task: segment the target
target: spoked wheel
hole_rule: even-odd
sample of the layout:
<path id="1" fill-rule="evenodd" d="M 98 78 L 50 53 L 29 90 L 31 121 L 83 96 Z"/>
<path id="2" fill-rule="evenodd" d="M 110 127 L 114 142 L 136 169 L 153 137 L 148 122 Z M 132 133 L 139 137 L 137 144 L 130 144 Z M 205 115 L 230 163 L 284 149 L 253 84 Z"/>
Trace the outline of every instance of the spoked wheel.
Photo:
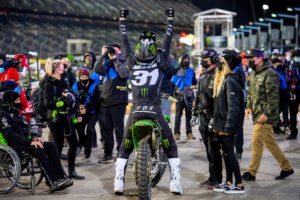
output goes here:
<path id="1" fill-rule="evenodd" d="M 150 200 L 151 198 L 151 179 L 150 175 L 152 164 L 151 165 L 150 153 L 150 149 L 148 144 L 146 143 L 140 143 L 137 152 L 137 182 L 139 198 L 141 200 Z"/>
<path id="2" fill-rule="evenodd" d="M 20 160 L 15 150 L 10 147 L 6 145 L 0 145 L 0 193 L 5 194 L 3 193 L 8 193 L 12 191 L 16 185 L 19 179 L 21 172 L 21 166 Z"/>
<path id="3" fill-rule="evenodd" d="M 168 158 L 166 154 L 162 148 L 159 149 L 160 159 L 157 161 L 159 162 L 157 168 L 158 166 L 158 171 L 152 178 L 151 182 L 151 186 L 154 187 L 158 184 L 162 177 L 166 169 L 168 161 Z"/>
<path id="4" fill-rule="evenodd" d="M 33 166 L 29 161 L 28 166 L 29 167 L 24 168 L 21 174 L 22 174 L 17 184 L 18 187 L 22 189 L 32 189 L 32 181 L 33 177 L 35 181 L 35 186 L 38 186 L 42 181 L 44 176 L 43 175 L 42 171 L 38 162 L 34 159 L 33 164 Z M 31 171 L 32 170 L 34 171 Z"/>

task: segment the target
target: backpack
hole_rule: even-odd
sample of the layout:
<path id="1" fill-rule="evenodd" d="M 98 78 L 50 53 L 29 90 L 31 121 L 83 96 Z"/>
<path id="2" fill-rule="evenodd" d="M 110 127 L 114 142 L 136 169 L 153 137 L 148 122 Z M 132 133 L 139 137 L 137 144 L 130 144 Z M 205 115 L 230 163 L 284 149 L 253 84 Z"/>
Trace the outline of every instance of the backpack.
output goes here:
<path id="1" fill-rule="evenodd" d="M 43 91 L 44 87 L 40 87 L 35 91 L 34 91 L 32 95 L 33 99 L 32 100 L 32 105 L 34 116 L 37 121 L 38 122 L 42 123 L 46 122 L 48 118 L 47 117 L 47 109 L 45 105 L 44 106 Z M 54 87 L 54 95 L 56 92 L 56 87 Z"/>

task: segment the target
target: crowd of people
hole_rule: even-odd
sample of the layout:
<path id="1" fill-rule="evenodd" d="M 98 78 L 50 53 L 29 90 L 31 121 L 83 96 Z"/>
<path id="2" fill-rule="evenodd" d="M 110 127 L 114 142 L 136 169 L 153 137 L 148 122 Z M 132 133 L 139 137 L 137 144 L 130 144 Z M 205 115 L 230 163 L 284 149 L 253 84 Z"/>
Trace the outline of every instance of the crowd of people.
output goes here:
<path id="1" fill-rule="evenodd" d="M 46 76 L 40 81 L 38 90 L 27 93 L 20 86 L 20 78 L 19 73 L 23 67 L 28 67 L 28 58 L 20 53 L 12 59 L 6 59 L 5 55 L 0 57 L 1 102 L 0 113 L 0 130 L 10 146 L 18 152 L 26 151 L 38 159 L 44 167 L 50 180 L 46 181 L 52 191 L 65 189 L 73 184 L 72 179 L 81 180 L 86 179 L 75 171 L 76 156 L 84 148 L 84 162 L 91 162 L 92 149 L 97 147 L 97 137 L 96 124 L 99 123 L 100 139 L 104 152 L 103 158 L 99 159 L 98 163 L 115 163 L 114 193 L 119 195 L 124 193 L 126 167 L 133 145 L 130 129 L 133 120 L 143 118 L 157 119 L 162 127 L 162 134 L 169 142 L 169 146 L 163 148 L 167 155 L 171 172 L 170 191 L 176 194 L 182 194 L 180 179 L 181 162 L 178 153 L 176 142 L 181 139 L 181 117 L 185 109 L 186 135 L 188 140 L 195 140 L 191 126 L 198 126 L 201 137 L 206 149 L 209 169 L 209 179 L 201 184 L 217 192 L 223 192 L 228 194 L 245 193 L 245 189 L 242 181 L 254 181 L 259 168 L 264 146 L 271 152 L 281 168 L 281 172 L 275 179 L 282 180 L 294 173 L 293 168 L 276 142 L 274 135 L 289 132 L 287 139 L 297 139 L 297 116 L 300 99 L 300 50 L 290 50 L 283 54 L 275 51 L 269 55 L 256 48 L 244 53 L 226 49 L 219 54 L 212 48 L 204 49 L 201 54 L 201 67 L 198 72 L 192 67 L 190 55 L 182 55 L 177 66 L 173 56 L 169 55 L 173 29 L 174 10 L 166 10 L 167 28 L 163 45 L 159 46 L 156 41 L 156 34 L 147 30 L 142 33 L 132 50 L 127 37 L 126 20 L 128 10 L 120 10 L 120 26 L 121 44 L 111 44 L 103 47 L 101 55 L 97 58 L 92 52 L 84 52 L 84 64 L 74 75 L 70 61 L 64 54 L 48 60 L 45 66 Z M 242 176 L 238 160 L 242 158 L 243 148 L 243 130 L 244 116 L 252 118 L 254 125 L 252 137 L 252 158 L 247 171 Z M 29 120 L 22 117 L 22 111 L 33 105 L 32 119 L 47 123 L 50 131 L 49 141 L 45 142 L 41 137 L 30 133 Z M 170 115 L 172 101 L 176 103 L 175 125 L 173 133 L 163 115 Z M 60 160 L 65 141 L 68 143 L 67 157 L 68 173 L 64 172 Z M 124 125 L 128 96 L 132 92 L 132 105 L 126 125 Z M 222 174 L 222 158 L 224 159 L 226 175 L 224 181 Z M 113 154 L 115 145 L 117 153 L 116 160 Z"/>

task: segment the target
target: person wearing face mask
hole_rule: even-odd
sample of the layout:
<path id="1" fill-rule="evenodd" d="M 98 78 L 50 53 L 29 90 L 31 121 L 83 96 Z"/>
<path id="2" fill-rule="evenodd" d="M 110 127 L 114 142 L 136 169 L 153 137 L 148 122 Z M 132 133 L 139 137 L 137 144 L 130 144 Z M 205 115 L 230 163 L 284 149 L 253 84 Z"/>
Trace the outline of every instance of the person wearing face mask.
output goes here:
<path id="1" fill-rule="evenodd" d="M 197 91 L 195 99 L 195 103 L 193 109 L 191 122 L 192 126 L 198 125 L 200 134 L 206 149 L 206 153 L 209 164 L 209 176 L 208 180 L 204 181 L 201 185 L 212 189 L 215 185 L 222 182 L 222 164 L 221 153 L 220 151 L 221 147 L 219 142 L 216 136 L 213 132 L 211 127 L 213 120 L 213 87 L 214 83 L 215 71 L 217 63 L 217 52 L 213 49 L 208 48 L 203 51 L 201 55 L 201 65 L 204 72 L 199 78 L 197 87 Z"/>
<path id="2" fill-rule="evenodd" d="M 291 53 L 291 59 L 289 62 L 289 67 L 287 70 L 287 82 L 290 94 L 290 105 L 289 103 L 290 109 L 290 135 L 286 138 L 289 140 L 297 139 L 298 132 L 297 125 L 297 119 L 298 109 L 300 101 L 300 49 L 297 50 Z"/>
<path id="3" fill-rule="evenodd" d="M 19 94 L 13 91 L 9 90 L 3 93 L 3 101 L 0 107 L 0 131 L 3 135 L 5 139 L 7 144 L 11 147 L 19 154 L 20 154 L 24 151 L 37 158 L 47 173 L 50 180 L 46 179 L 46 183 L 49 187 L 49 191 L 55 191 L 64 189 L 73 185 L 73 182 L 66 176 L 61 164 L 57 150 L 55 144 L 51 142 L 46 142 L 39 136 L 34 135 L 30 132 L 30 128 L 28 124 L 20 114 L 21 108 L 21 102 Z"/>
<path id="4" fill-rule="evenodd" d="M 100 100 L 99 95 L 98 85 L 96 82 L 89 78 L 90 74 L 90 70 L 86 67 L 82 67 L 79 71 L 78 76 L 80 80 L 73 85 L 73 91 L 79 104 L 79 108 L 82 119 L 82 122 L 78 123 L 76 126 L 80 144 L 84 147 L 84 162 L 90 162 L 91 160 L 90 158 L 94 133 L 95 124 L 97 123 L 97 120 Z"/>
<path id="5" fill-rule="evenodd" d="M 277 72 L 279 79 L 280 82 L 279 87 L 279 113 L 283 112 L 282 113 L 283 119 L 283 124 L 285 129 L 287 128 L 289 124 L 288 113 L 290 96 L 286 79 L 285 73 L 285 69 L 283 65 L 283 61 L 281 60 L 277 57 L 273 57 L 271 60 L 273 67 L 273 69 Z M 282 134 L 280 133 L 285 132 L 280 129 L 280 126 L 281 122 L 279 118 L 279 121 L 275 124 L 274 128 L 274 132 L 277 134 Z"/>
<path id="6" fill-rule="evenodd" d="M 190 122 L 192 117 L 192 105 L 194 97 L 193 89 L 197 88 L 196 87 L 197 81 L 196 79 L 194 70 L 190 67 L 190 56 L 188 55 L 183 55 L 181 58 L 180 66 L 176 70 L 173 76 L 172 75 L 171 81 L 175 86 L 175 96 L 178 102 L 176 102 L 176 113 L 175 117 L 174 136 L 176 140 L 180 140 L 180 136 L 181 134 L 180 129 L 181 123 L 181 119 L 183 112 L 183 110 L 185 110 L 186 124 L 186 131 L 187 139 L 190 140 L 196 139 L 195 138 L 192 133 L 192 130 Z"/>
<path id="7" fill-rule="evenodd" d="M 213 115 L 214 119 L 213 124 L 213 130 L 217 136 L 222 148 L 226 172 L 226 181 L 214 187 L 214 192 L 222 192 L 230 194 L 246 193 L 242 183 L 239 164 L 234 152 L 235 140 L 235 136 L 238 132 L 243 124 L 244 112 L 244 101 L 243 88 L 244 82 L 242 74 L 235 71 L 236 68 L 240 66 L 241 60 L 237 53 L 233 50 L 223 50 L 220 60 L 217 66 L 217 71 L 214 80 L 214 87 L 213 91 L 214 103 L 214 110 Z M 235 178 L 235 184 L 233 184 L 233 173 Z"/>
<path id="8" fill-rule="evenodd" d="M 243 89 L 244 81 L 242 75 L 234 71 L 241 64 L 241 60 L 237 53 L 233 50 L 224 50 L 221 55 L 221 58 L 217 66 L 217 70 L 214 81 L 213 97 L 214 97 L 213 130 L 216 133 L 222 147 L 223 154 L 226 171 L 226 181 L 214 187 L 214 192 L 223 192 L 227 194 L 236 194 L 245 193 L 245 191 L 241 177 L 239 164 L 234 152 L 235 140 L 235 136 L 243 125 L 244 111 L 244 100 Z M 235 184 L 233 184 L 233 173 L 235 178 Z"/>
<path id="9" fill-rule="evenodd" d="M 58 149 L 59 155 L 61 155 L 64 142 L 65 138 L 68 142 L 69 146 L 67 154 L 68 165 L 68 169 L 69 177 L 80 180 L 84 179 L 84 177 L 80 176 L 76 173 L 75 169 L 76 147 L 80 145 L 77 140 L 75 129 L 75 123 L 77 123 L 76 113 L 78 110 L 78 105 L 73 94 L 68 91 L 62 77 L 65 72 L 65 68 L 61 60 L 47 60 L 46 67 L 46 75 L 40 82 L 40 89 L 42 89 L 42 95 L 43 103 L 45 107 L 47 114 L 47 118 L 48 126 L 53 137 L 53 139 Z"/>
<path id="10" fill-rule="evenodd" d="M 279 120 L 279 79 L 277 73 L 271 68 L 265 66 L 264 59 L 264 55 L 262 51 L 254 49 L 252 49 L 249 55 L 246 56 L 249 58 L 248 64 L 253 70 L 250 76 L 246 110 L 247 114 L 252 116 L 254 127 L 252 138 L 252 158 L 247 172 L 243 174 L 242 179 L 248 181 L 255 181 L 262 157 L 264 146 L 269 150 L 278 163 L 282 170 L 281 171 L 279 176 L 275 177 L 276 180 L 282 180 L 294 173 L 292 167 L 275 140 L 273 133 L 273 125 Z"/>
<path id="11" fill-rule="evenodd" d="M 113 157 L 112 157 L 114 145 L 114 132 L 116 137 L 117 145 L 117 151 L 119 152 L 120 147 L 122 143 L 124 135 L 124 120 L 126 109 L 128 102 L 128 98 L 127 83 L 128 73 L 122 64 L 126 61 L 121 55 L 121 49 L 119 45 L 115 44 L 111 44 L 102 48 L 102 54 L 99 59 L 95 68 L 95 72 L 103 76 L 103 83 L 101 87 L 101 93 L 100 97 L 101 101 L 101 120 L 104 131 L 104 157 L 97 162 L 102 163 L 109 163 L 113 162 Z"/>
<path id="12" fill-rule="evenodd" d="M 63 64 L 65 69 L 65 73 L 63 74 L 63 78 L 61 79 L 64 79 L 67 85 L 68 90 L 71 91 L 72 91 L 72 87 L 76 81 L 76 78 L 73 72 L 72 73 L 72 68 L 70 60 L 66 57 L 63 57 L 61 60 Z"/>

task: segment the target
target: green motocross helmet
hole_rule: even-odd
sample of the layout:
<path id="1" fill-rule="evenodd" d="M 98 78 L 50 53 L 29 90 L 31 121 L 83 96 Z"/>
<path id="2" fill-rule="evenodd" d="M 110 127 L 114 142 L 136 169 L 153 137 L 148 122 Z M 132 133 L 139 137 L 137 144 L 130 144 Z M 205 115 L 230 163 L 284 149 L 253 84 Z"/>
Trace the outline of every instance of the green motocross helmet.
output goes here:
<path id="1" fill-rule="evenodd" d="M 144 31 L 139 38 L 137 42 L 134 50 L 134 54 L 137 59 L 141 61 L 152 61 L 155 57 L 156 59 L 157 51 L 156 38 L 156 34 L 152 32 L 148 31 Z"/>

